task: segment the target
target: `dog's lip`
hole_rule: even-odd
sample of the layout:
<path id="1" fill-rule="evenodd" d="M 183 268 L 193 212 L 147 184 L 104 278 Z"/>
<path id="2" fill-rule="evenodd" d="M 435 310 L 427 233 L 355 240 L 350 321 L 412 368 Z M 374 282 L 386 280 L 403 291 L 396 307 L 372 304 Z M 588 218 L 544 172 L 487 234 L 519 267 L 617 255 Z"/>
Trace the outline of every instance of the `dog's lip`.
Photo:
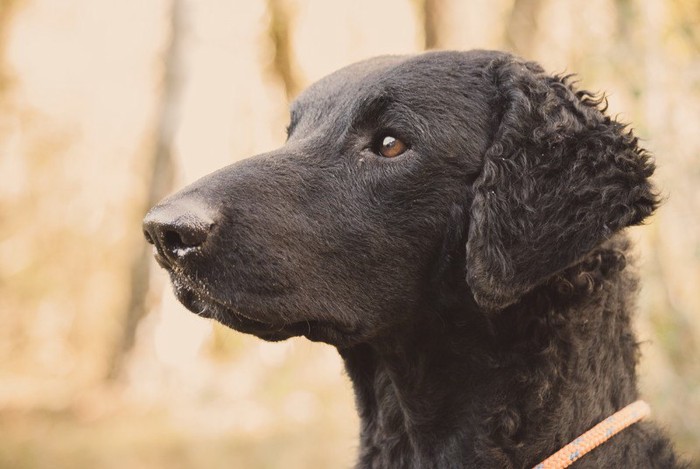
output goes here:
<path id="1" fill-rule="evenodd" d="M 172 267 L 170 263 L 165 257 L 161 255 L 157 248 L 154 245 L 152 249 L 153 251 L 153 256 L 157 263 L 161 268 L 165 269 L 169 272 L 173 271 L 172 270 Z"/>
<path id="2" fill-rule="evenodd" d="M 243 313 L 239 309 L 217 299 L 195 287 L 192 281 L 184 274 L 171 270 L 170 274 L 177 298 L 185 307 L 199 316 L 216 320 L 228 327 L 246 333 L 252 333 L 268 340 L 280 340 L 294 336 L 311 334 L 311 330 L 323 326 L 328 326 L 324 322 L 316 320 L 307 320 L 292 322 L 282 322 L 275 324 L 254 319 Z"/>
<path id="3" fill-rule="evenodd" d="M 181 303 L 189 310 L 201 317 L 215 320 L 230 328 L 244 333 L 253 334 L 266 340 L 275 341 L 283 340 L 295 336 L 304 336 L 313 341 L 325 341 L 324 338 L 332 337 L 341 342 L 353 343 L 355 338 L 364 336 L 359 328 L 320 319 L 311 319 L 289 322 L 270 323 L 251 318 L 248 314 L 244 314 L 236 307 L 213 297 L 203 288 L 197 288 L 196 283 L 185 274 L 178 269 L 168 268 L 176 296 Z"/>
<path id="4" fill-rule="evenodd" d="M 248 318 L 233 308 L 227 307 L 194 289 L 180 281 L 173 279 L 175 294 L 179 301 L 189 310 L 201 317 L 215 320 L 230 328 L 244 333 L 253 334 L 264 339 L 274 341 L 283 340 L 297 334 L 290 331 L 286 325 L 276 325 Z"/>
<path id="5" fill-rule="evenodd" d="M 169 270 L 171 280 L 179 299 L 185 299 L 189 303 L 201 303 L 203 307 L 201 310 L 189 308 L 189 304 L 184 305 L 201 317 L 212 317 L 216 319 L 222 319 L 215 313 L 218 311 L 224 311 L 242 319 L 246 321 L 270 328 L 279 327 L 273 324 L 251 318 L 242 313 L 232 305 L 227 302 L 217 299 L 204 288 L 198 288 L 195 283 L 185 274 L 177 270 Z"/>

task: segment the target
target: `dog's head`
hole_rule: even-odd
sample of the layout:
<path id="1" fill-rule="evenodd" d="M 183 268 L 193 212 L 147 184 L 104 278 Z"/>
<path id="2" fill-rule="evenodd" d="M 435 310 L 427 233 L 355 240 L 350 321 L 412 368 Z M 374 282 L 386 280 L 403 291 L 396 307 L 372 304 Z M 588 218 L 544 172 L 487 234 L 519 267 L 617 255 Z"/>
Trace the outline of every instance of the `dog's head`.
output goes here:
<path id="1" fill-rule="evenodd" d="M 194 312 L 214 318 L 231 327 L 272 341 L 299 335 L 343 346 L 376 337 L 382 331 L 434 311 L 445 286 L 484 310 L 500 310 L 573 263 L 625 226 L 638 224 L 655 209 L 656 199 L 649 179 L 654 165 L 623 125 L 606 117 L 591 94 L 573 89 L 565 79 L 545 74 L 540 67 L 503 53 L 476 51 L 467 53 L 437 52 L 410 57 L 384 57 L 352 65 L 314 84 L 293 103 L 287 142 L 280 148 L 219 170 L 160 202 L 143 221 L 147 240 L 155 245 L 157 261 L 169 272 L 179 300 Z"/>

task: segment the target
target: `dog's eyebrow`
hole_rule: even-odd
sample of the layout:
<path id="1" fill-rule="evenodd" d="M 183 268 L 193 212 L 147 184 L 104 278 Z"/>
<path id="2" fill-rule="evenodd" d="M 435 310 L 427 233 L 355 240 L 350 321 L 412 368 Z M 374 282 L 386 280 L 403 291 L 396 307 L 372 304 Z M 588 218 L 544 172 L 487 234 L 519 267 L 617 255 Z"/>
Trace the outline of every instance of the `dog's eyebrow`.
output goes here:
<path id="1" fill-rule="evenodd" d="M 377 93 L 350 104 L 347 99 L 339 106 L 348 110 L 347 115 L 349 119 L 350 128 L 356 128 L 365 125 L 369 122 L 376 121 L 381 113 L 385 111 L 394 101 L 385 93 Z M 290 106 L 290 122 L 287 128 L 287 138 L 291 136 L 301 119 L 302 115 L 301 109 L 305 107 L 298 101 L 294 101 Z M 318 115 L 319 118 L 323 116 Z"/>
<path id="2" fill-rule="evenodd" d="M 351 127 L 354 128 L 360 126 L 365 122 L 369 120 L 376 120 L 376 118 L 390 106 L 393 101 L 385 94 L 372 96 L 358 102 L 351 110 Z"/>

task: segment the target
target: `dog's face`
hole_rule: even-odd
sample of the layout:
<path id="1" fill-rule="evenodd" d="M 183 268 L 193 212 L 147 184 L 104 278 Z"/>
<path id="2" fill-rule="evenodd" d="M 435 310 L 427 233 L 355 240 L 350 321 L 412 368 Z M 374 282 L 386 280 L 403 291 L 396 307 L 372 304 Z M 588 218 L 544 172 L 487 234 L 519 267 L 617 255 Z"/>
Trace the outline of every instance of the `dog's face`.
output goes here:
<path id="1" fill-rule="evenodd" d="M 497 309 L 507 305 L 557 270 L 561 270 L 619 228 L 639 221 L 653 209 L 654 201 L 646 178 L 652 169 L 643 154 L 608 120 L 582 94 L 577 95 L 561 80 L 548 78 L 536 67 L 500 53 L 478 51 L 467 53 L 433 53 L 410 57 L 385 57 L 356 64 L 332 74 L 310 87 L 293 103 L 287 142 L 280 148 L 221 169 L 162 201 L 147 214 L 144 224 L 147 240 L 155 245 L 157 261 L 168 270 L 178 299 L 196 314 L 214 318 L 235 329 L 275 341 L 299 334 L 343 347 L 367 340 L 422 315 L 434 314 L 436 290 L 446 283 L 484 308 Z M 598 204 L 611 205 L 604 215 L 593 215 L 586 211 Z M 611 141 L 590 133 L 602 125 Z M 542 248 L 551 251 L 551 259 L 540 259 Z M 618 145 L 608 154 L 600 145 Z M 601 185 L 611 186 L 602 197 L 598 191 Z M 551 114 L 560 124 L 546 122 Z M 621 153 L 628 160 L 614 160 Z"/>

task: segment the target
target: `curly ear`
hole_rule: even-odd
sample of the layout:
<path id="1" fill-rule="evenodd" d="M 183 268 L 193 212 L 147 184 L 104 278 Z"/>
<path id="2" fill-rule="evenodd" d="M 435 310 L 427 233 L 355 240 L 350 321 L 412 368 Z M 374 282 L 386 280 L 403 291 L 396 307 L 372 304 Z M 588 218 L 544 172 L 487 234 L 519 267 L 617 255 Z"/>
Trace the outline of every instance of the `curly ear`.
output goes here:
<path id="1" fill-rule="evenodd" d="M 485 153 L 482 171 L 473 185 L 474 192 L 467 243 L 467 280 L 476 300 L 482 307 L 492 310 L 503 308 L 517 301 L 519 297 L 551 276 L 574 263 L 600 243 L 624 227 L 640 223 L 656 209 L 657 197 L 649 178 L 654 170 L 654 163 L 646 152 L 637 146 L 637 140 L 626 126 L 607 117 L 599 107 L 601 101 L 586 91 L 576 91 L 565 77 L 547 76 L 538 65 L 509 57 L 494 62 L 491 67 L 497 92 L 495 101 L 502 114 L 492 145 Z"/>

